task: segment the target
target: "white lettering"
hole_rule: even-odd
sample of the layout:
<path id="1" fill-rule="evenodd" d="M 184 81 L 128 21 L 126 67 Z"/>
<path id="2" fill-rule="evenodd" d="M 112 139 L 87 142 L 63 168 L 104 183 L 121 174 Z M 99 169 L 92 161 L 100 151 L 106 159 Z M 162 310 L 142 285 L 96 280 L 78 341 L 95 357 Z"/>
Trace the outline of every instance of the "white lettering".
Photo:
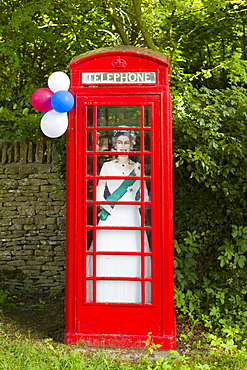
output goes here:
<path id="1" fill-rule="evenodd" d="M 112 73 L 108 73 L 106 74 L 107 80 L 107 82 L 111 82 L 114 81 L 113 74 Z"/>
<path id="2" fill-rule="evenodd" d="M 95 82 L 101 82 L 102 80 L 102 73 L 96 73 L 94 74 L 95 78 Z"/>
<path id="3" fill-rule="evenodd" d="M 143 73 L 137 73 L 137 78 L 138 82 L 143 82 L 144 80 L 145 74 Z"/>
<path id="4" fill-rule="evenodd" d="M 114 83 L 115 83 L 119 82 L 120 74 L 118 73 L 113 73 L 114 79 Z"/>
<path id="5" fill-rule="evenodd" d="M 128 75 L 130 83 L 131 82 L 136 82 L 137 78 L 137 74 L 133 73 L 129 73 Z"/>
<path id="6" fill-rule="evenodd" d="M 84 73 L 82 73 L 82 83 L 90 83 L 91 81 L 89 77 L 90 77 L 90 74 Z"/>
<path id="7" fill-rule="evenodd" d="M 145 76 L 145 82 L 148 82 L 146 83 L 151 82 L 151 78 L 150 73 L 146 73 Z"/>
<path id="8" fill-rule="evenodd" d="M 120 73 L 120 81 L 118 82 L 128 82 L 128 75 L 125 73 Z"/>
<path id="9" fill-rule="evenodd" d="M 94 72 L 90 73 L 86 72 L 82 72 L 82 83 L 85 84 L 156 84 L 156 72 Z"/>
<path id="10" fill-rule="evenodd" d="M 156 83 L 156 73 L 154 72 L 150 72 L 150 74 L 152 82 Z"/>

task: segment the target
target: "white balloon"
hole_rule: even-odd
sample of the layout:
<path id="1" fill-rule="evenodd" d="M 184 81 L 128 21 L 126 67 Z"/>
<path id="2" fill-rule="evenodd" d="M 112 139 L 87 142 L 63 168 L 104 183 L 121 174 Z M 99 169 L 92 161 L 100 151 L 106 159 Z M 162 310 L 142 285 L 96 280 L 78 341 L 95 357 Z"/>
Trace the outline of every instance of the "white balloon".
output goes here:
<path id="1" fill-rule="evenodd" d="M 70 84 L 70 79 L 68 75 L 66 73 L 58 71 L 51 74 L 48 79 L 48 85 L 51 91 L 55 92 L 60 90 L 64 90 L 68 91 Z"/>
<path id="2" fill-rule="evenodd" d="M 65 133 L 67 129 L 68 125 L 68 117 L 67 113 L 59 113 L 54 110 L 50 110 L 42 117 L 40 126 L 42 131 L 47 137 L 51 138 L 55 138 L 59 137 Z"/>

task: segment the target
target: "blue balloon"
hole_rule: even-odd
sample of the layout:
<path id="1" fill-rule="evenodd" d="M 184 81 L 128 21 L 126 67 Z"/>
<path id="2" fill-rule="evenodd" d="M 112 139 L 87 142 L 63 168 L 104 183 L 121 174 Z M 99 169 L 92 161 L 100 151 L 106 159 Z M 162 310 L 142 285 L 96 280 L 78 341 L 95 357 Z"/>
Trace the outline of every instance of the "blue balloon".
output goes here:
<path id="1" fill-rule="evenodd" d="M 51 101 L 51 105 L 54 110 L 59 113 L 63 113 L 67 112 L 71 110 L 74 104 L 74 99 L 73 95 L 69 92 L 65 90 L 59 90 L 52 95 Z"/>

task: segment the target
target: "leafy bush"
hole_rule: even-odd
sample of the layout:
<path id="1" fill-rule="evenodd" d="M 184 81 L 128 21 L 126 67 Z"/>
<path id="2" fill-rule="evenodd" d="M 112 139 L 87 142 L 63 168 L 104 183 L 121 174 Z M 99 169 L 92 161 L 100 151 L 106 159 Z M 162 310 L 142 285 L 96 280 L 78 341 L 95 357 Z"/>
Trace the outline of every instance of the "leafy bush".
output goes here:
<path id="1" fill-rule="evenodd" d="M 0 288 L 0 310 L 4 309 L 9 306 L 13 304 L 11 302 L 12 298 L 12 295 L 8 289 L 4 288 Z"/>
<path id="2" fill-rule="evenodd" d="M 189 86 L 183 95 L 179 94 L 175 97 L 174 120 L 175 178 L 175 257 L 176 305 L 181 313 L 194 318 L 201 318 L 207 326 L 221 325 L 226 332 L 228 328 L 234 328 L 243 334 L 247 321 L 246 282 L 247 278 L 246 263 L 247 242 L 246 201 L 247 177 L 247 134 L 246 129 L 247 107 L 247 94 L 244 88 L 233 86 L 223 91 L 204 88 L 199 91 Z"/>

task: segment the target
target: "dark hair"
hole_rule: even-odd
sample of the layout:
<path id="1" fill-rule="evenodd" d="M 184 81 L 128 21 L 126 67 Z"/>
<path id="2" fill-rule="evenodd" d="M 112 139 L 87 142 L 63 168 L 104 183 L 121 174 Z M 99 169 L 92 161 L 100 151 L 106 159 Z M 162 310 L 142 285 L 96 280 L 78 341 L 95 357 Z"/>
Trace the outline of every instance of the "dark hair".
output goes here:
<path id="1" fill-rule="evenodd" d="M 112 143 L 113 147 L 116 147 L 116 144 L 119 136 L 125 136 L 129 137 L 131 143 L 131 147 L 136 144 L 136 137 L 134 131 L 132 130 L 118 129 L 120 130 L 114 130 L 113 132 Z"/>

